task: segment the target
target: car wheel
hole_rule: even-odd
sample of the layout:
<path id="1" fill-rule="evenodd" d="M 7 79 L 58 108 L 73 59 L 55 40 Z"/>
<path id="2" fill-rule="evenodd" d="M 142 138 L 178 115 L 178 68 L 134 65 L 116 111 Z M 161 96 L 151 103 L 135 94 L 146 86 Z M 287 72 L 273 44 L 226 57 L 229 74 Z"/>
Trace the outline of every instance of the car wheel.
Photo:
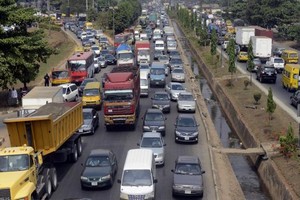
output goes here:
<path id="1" fill-rule="evenodd" d="M 95 129 L 96 128 L 92 127 L 91 134 L 94 135 L 95 133 Z"/>
<path id="2" fill-rule="evenodd" d="M 260 76 L 259 80 L 262 84 L 263 81 L 262 76 L 261 78 Z"/>
<path id="3" fill-rule="evenodd" d="M 78 102 L 79 98 L 77 94 L 75 97 L 75 100 L 73 101 Z"/>

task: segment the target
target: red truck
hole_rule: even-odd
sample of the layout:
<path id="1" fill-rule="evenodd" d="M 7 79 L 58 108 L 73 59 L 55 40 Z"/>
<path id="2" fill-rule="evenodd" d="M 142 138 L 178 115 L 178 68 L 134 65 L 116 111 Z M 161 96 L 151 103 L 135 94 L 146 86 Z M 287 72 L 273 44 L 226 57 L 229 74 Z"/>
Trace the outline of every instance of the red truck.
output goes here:
<path id="1" fill-rule="evenodd" d="M 135 56 L 137 60 L 137 62 L 138 64 L 143 63 L 150 63 L 150 42 L 148 41 L 136 41 L 135 46 Z"/>
<path id="2" fill-rule="evenodd" d="M 273 39 L 273 31 L 271 29 L 267 29 L 259 26 L 250 26 L 254 28 L 255 28 L 255 36 L 265 36 L 270 38 Z"/>
<path id="3" fill-rule="evenodd" d="M 140 81 L 139 68 L 135 66 L 134 67 L 128 66 L 114 67 L 111 72 L 107 74 L 105 78 L 103 87 L 104 103 L 103 102 L 104 110 L 104 118 L 106 129 L 109 130 L 113 127 L 123 125 L 128 125 L 134 130 L 137 120 L 139 114 L 140 106 Z"/>

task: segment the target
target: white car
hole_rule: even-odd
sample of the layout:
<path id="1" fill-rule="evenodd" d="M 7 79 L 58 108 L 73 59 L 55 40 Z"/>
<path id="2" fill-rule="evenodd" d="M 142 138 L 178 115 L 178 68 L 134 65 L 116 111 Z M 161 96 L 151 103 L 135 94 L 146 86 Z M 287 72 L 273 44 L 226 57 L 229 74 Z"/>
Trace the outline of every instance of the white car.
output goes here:
<path id="1" fill-rule="evenodd" d="M 183 85 L 183 84 L 175 82 L 169 82 L 165 87 L 165 89 L 169 94 L 171 98 L 171 100 L 176 101 L 178 100 L 178 97 L 180 93 L 185 92 L 186 92 L 186 88 Z"/>
<path id="2" fill-rule="evenodd" d="M 74 101 L 78 101 L 79 97 L 79 92 L 78 88 L 75 84 L 71 83 L 67 83 L 69 84 L 63 84 L 58 86 L 63 88 L 63 97 L 66 102 Z"/>
<path id="3" fill-rule="evenodd" d="M 91 48 L 91 49 L 94 53 L 95 55 L 99 56 L 100 54 L 100 47 L 97 45 L 93 45 Z"/>
<path id="4" fill-rule="evenodd" d="M 270 57 L 269 62 L 268 60 L 266 64 L 269 65 L 273 65 L 275 68 L 277 72 L 282 73 L 282 72 L 284 68 L 284 62 L 283 58 L 279 57 Z"/>
<path id="5" fill-rule="evenodd" d="M 196 100 L 193 96 L 191 92 L 183 92 L 179 94 L 177 102 L 177 111 L 180 112 L 192 112 L 194 113 L 196 109 Z"/>

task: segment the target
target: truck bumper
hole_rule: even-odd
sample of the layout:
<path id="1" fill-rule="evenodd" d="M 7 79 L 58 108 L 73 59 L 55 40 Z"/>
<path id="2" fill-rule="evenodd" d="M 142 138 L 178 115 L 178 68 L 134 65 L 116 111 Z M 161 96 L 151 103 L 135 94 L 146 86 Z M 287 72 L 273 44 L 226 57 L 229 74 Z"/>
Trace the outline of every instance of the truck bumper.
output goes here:
<path id="1" fill-rule="evenodd" d="M 105 123 L 105 125 L 131 125 L 135 124 L 136 120 L 136 115 L 134 114 L 130 115 L 104 115 Z"/>

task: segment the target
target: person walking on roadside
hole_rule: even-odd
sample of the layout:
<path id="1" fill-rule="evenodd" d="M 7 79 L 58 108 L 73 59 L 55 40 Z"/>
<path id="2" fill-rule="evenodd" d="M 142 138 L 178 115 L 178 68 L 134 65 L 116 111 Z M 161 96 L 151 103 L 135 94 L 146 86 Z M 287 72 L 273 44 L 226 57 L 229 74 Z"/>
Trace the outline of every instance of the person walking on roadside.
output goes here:
<path id="1" fill-rule="evenodd" d="M 13 86 L 11 93 L 11 97 L 13 100 L 13 105 L 18 105 L 18 94 L 17 89 L 16 91 L 14 87 Z"/>
<path id="2" fill-rule="evenodd" d="M 50 78 L 48 74 L 47 73 L 44 77 L 44 84 L 45 86 L 49 86 Z"/>

